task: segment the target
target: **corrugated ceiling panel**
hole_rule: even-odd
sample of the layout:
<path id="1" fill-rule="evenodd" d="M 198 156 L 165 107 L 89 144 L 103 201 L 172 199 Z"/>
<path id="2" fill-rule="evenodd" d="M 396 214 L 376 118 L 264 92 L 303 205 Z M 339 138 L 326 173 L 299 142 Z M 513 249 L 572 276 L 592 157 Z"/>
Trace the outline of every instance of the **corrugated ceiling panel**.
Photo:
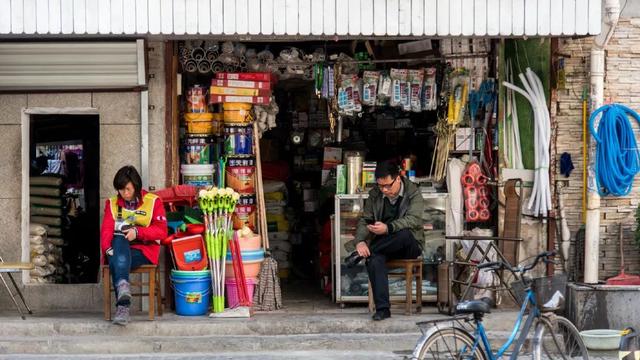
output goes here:
<path id="1" fill-rule="evenodd" d="M 498 36 L 595 35 L 601 31 L 601 12 L 602 0 L 579 0 L 579 7 L 574 0 L 316 0 L 0 0 L 0 36 L 39 34 L 60 35 L 75 34 L 126 35 L 164 34 L 169 35 L 199 34 L 206 35 L 333 35 L 420 36 Z"/>
<path id="2" fill-rule="evenodd" d="M 128 88 L 144 85 L 139 83 L 138 70 L 143 67 L 144 58 L 138 58 L 138 47 L 143 44 L 133 41 L 125 42 L 40 42 L 0 43 L 0 90 L 46 90 L 116 88 Z"/>

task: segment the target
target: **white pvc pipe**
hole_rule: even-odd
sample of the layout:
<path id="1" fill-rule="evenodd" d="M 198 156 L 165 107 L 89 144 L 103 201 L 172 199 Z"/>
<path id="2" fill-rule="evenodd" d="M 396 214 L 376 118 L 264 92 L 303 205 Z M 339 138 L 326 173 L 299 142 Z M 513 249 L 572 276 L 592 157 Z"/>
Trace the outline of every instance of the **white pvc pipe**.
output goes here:
<path id="1" fill-rule="evenodd" d="M 534 142 L 535 146 L 534 155 L 535 173 L 533 187 L 531 196 L 528 203 L 528 207 L 534 214 L 546 217 L 552 208 L 549 179 L 549 165 L 550 159 L 549 150 L 551 130 L 550 125 L 550 117 L 543 86 L 541 81 L 531 69 L 527 68 L 526 74 L 520 74 L 519 77 L 525 90 L 507 82 L 503 82 L 504 86 L 517 92 L 526 98 L 529 102 L 534 112 Z"/>
<path id="2" fill-rule="evenodd" d="M 585 229 L 585 254 L 584 283 L 598 283 L 599 275 L 598 267 L 599 263 L 600 221 L 600 198 L 595 180 L 595 143 L 590 136 L 589 153 L 587 207 Z M 594 43 L 590 56 L 591 63 L 590 86 L 590 95 L 591 109 L 595 110 L 603 105 L 604 99 L 605 49 L 614 32 L 620 13 L 620 5 L 619 0 L 606 0 L 603 24 L 603 32 L 595 38 Z"/>

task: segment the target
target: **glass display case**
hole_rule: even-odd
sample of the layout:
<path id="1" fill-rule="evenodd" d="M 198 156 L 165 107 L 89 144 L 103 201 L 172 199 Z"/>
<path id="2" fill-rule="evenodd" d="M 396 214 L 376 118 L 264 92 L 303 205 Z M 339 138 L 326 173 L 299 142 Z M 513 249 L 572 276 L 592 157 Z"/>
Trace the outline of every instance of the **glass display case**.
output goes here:
<path id="1" fill-rule="evenodd" d="M 352 302 L 368 302 L 368 277 L 364 263 L 349 269 L 343 261 L 355 248 L 354 240 L 357 223 L 362 214 L 368 194 L 335 195 L 335 215 L 333 223 L 333 266 L 334 300 L 341 304 Z M 445 244 L 445 211 L 448 198 L 448 193 L 431 193 L 423 192 L 422 196 L 424 200 L 425 208 L 423 215 L 425 243 L 423 254 L 424 261 L 423 270 L 423 284 L 422 289 L 424 302 L 436 302 L 437 264 L 450 257 L 449 250 Z M 390 277 L 389 287 L 390 295 L 393 299 L 405 299 L 405 279 Z M 414 295 L 416 290 L 414 284 Z"/>

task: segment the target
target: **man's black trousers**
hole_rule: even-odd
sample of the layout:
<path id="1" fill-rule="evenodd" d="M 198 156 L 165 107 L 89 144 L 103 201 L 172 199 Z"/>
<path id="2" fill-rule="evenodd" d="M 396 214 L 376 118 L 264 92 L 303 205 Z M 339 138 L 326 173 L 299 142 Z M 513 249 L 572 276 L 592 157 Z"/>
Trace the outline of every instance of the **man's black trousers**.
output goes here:
<path id="1" fill-rule="evenodd" d="M 387 309 L 390 307 L 389 297 L 388 272 L 386 265 L 386 260 L 403 259 L 415 259 L 421 255 L 421 250 L 416 239 L 409 230 L 404 229 L 389 235 L 378 236 L 372 241 L 369 247 L 371 255 L 366 262 L 367 269 L 372 288 L 368 291 L 372 291 L 374 301 L 376 306 L 376 310 Z"/>

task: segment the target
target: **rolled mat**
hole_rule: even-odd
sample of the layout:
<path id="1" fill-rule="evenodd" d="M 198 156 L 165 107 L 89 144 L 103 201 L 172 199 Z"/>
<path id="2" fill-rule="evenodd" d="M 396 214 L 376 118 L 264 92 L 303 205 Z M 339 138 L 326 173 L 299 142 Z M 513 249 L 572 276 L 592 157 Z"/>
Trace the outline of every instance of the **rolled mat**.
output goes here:
<path id="1" fill-rule="evenodd" d="M 59 217 L 62 216 L 62 209 L 58 207 L 47 207 L 36 205 L 31 205 L 31 215 L 42 216 L 42 215 L 47 216 L 55 216 Z"/>
<path id="2" fill-rule="evenodd" d="M 33 186 L 33 185 L 40 186 L 61 186 L 62 184 L 62 179 L 58 177 L 44 176 L 40 176 L 38 177 L 30 177 L 30 185 Z"/>
<path id="3" fill-rule="evenodd" d="M 38 216 L 37 216 L 31 216 L 31 220 L 32 222 L 36 222 L 42 224 L 54 226 L 60 226 L 61 224 L 61 218 L 59 217 Z"/>
<path id="4" fill-rule="evenodd" d="M 59 197 L 61 196 L 61 192 L 59 187 L 55 187 L 35 186 L 30 186 L 30 195 L 34 195 L 52 197 Z"/>
<path id="5" fill-rule="evenodd" d="M 53 207 L 60 207 L 62 206 L 62 202 L 60 198 L 50 198 L 38 196 L 30 196 L 30 203 L 34 205 L 48 206 Z"/>

